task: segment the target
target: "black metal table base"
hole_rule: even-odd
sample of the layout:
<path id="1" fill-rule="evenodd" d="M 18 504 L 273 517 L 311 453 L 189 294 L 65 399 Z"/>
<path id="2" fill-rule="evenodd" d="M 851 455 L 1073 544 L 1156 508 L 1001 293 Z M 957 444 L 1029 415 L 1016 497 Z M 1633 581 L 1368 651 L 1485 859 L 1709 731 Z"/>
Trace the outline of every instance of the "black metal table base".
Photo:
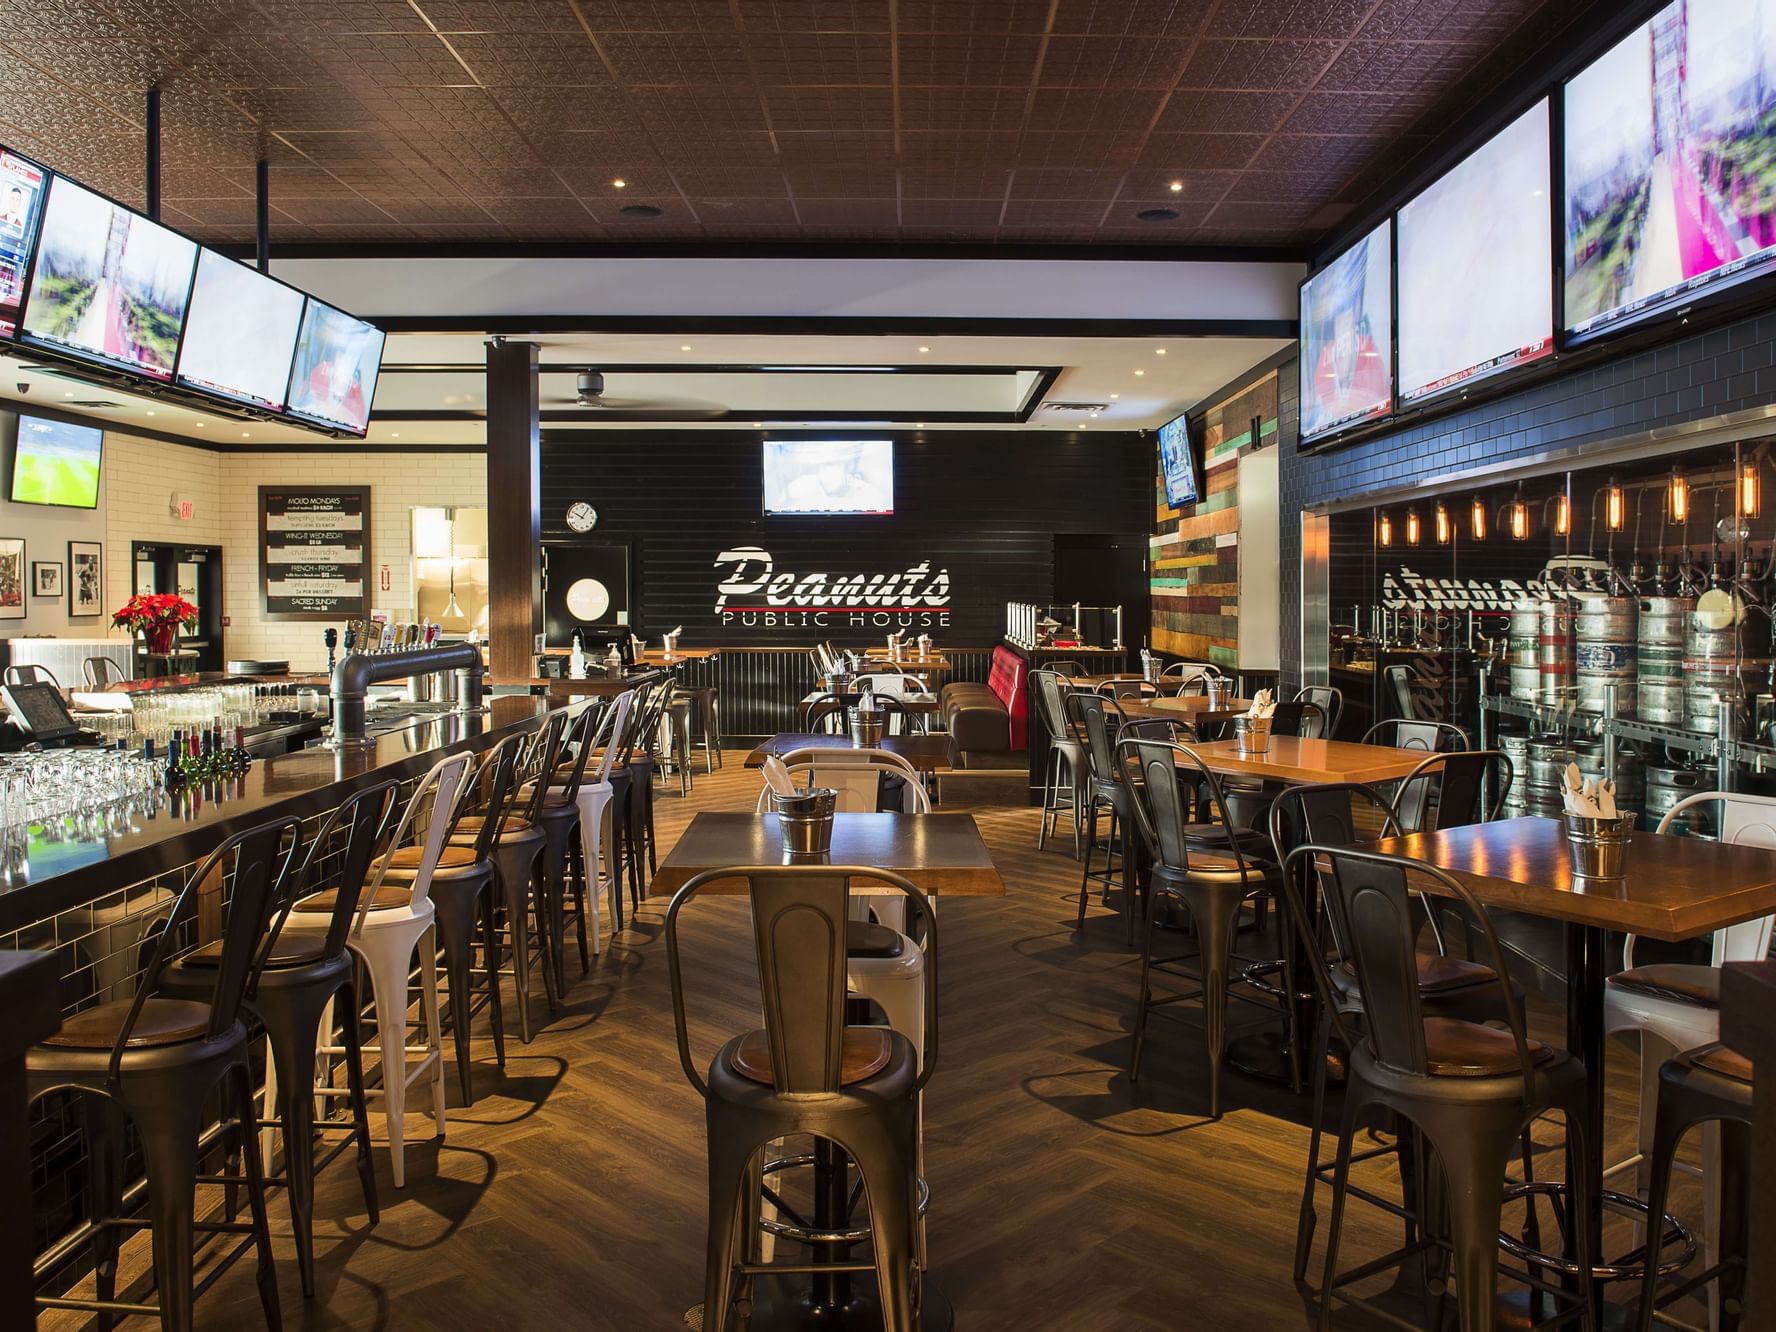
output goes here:
<path id="1" fill-rule="evenodd" d="M 731 1315 L 726 1326 L 751 1332 L 879 1332 L 884 1325 L 873 1282 L 865 1278 L 854 1283 L 849 1300 L 842 1306 L 815 1306 L 804 1276 L 756 1277 L 751 1317 L 745 1324 Z M 953 1307 L 937 1286 L 927 1278 L 923 1288 L 923 1332 L 953 1332 L 955 1321 Z M 685 1315 L 685 1325 L 709 1332 L 724 1332 L 704 1322 L 701 1304 Z"/>

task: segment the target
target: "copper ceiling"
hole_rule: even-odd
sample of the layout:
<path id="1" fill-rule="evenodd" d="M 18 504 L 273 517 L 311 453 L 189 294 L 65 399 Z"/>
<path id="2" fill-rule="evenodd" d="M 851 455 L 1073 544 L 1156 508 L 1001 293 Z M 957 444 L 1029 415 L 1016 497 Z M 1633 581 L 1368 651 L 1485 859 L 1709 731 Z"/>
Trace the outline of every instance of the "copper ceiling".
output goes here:
<path id="1" fill-rule="evenodd" d="M 1588 0 L 433 0 L 11 0 L 0 33 L 0 134 L 9 144 L 139 207 L 143 198 L 143 91 L 158 81 L 164 91 L 164 218 L 212 243 L 251 240 L 254 160 L 262 144 L 271 164 L 274 242 L 586 241 L 1304 245 L 1324 233 L 1451 118 L 1476 104 L 1556 36 L 1609 6 Z M 1148 209 L 1175 209 L 1174 220 L 1140 222 Z M 623 215 L 623 206 L 659 209 L 651 219 Z"/>

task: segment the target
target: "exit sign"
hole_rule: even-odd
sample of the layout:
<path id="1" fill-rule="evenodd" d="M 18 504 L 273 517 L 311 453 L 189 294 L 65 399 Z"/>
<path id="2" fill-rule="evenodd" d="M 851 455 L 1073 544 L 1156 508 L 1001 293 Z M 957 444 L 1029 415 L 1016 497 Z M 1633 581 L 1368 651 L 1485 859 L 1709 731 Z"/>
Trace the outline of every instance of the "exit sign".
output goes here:
<path id="1" fill-rule="evenodd" d="M 177 503 L 176 516 L 179 520 L 188 521 L 193 520 L 195 509 L 194 501 L 187 498 L 181 498 Z"/>

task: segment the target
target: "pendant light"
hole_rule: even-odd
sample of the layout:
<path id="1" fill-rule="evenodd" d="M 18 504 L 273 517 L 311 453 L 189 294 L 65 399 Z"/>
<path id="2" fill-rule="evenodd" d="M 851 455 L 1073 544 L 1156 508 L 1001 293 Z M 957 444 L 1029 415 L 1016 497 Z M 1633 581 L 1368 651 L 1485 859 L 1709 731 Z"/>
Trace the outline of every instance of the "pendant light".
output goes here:
<path id="1" fill-rule="evenodd" d="M 1690 503 L 1690 489 L 1686 478 L 1680 469 L 1674 466 L 1668 484 L 1668 518 L 1671 523 L 1681 525 L 1688 521 Z"/>
<path id="2" fill-rule="evenodd" d="M 1406 543 L 1413 546 L 1419 545 L 1421 531 L 1420 519 L 1416 509 L 1409 509 L 1406 518 Z"/>
<path id="3" fill-rule="evenodd" d="M 1380 545 L 1388 548 L 1392 543 L 1392 528 L 1390 516 L 1386 511 L 1382 511 L 1379 515 L 1377 523 L 1377 538 Z"/>
<path id="4" fill-rule="evenodd" d="M 1740 516 L 1745 517 L 1756 517 L 1760 515 L 1761 501 L 1761 480 L 1757 462 L 1745 462 L 1741 469 L 1738 489 Z"/>
<path id="5" fill-rule="evenodd" d="M 1526 541 L 1529 535 L 1530 525 L 1529 509 L 1523 495 L 1521 482 L 1519 485 L 1516 494 L 1509 508 L 1509 532 L 1516 541 Z"/>
<path id="6" fill-rule="evenodd" d="M 1478 542 L 1486 540 L 1487 531 L 1487 510 L 1485 502 L 1481 496 L 1476 495 L 1473 499 L 1471 505 L 1471 527 L 1474 540 Z"/>
<path id="7" fill-rule="evenodd" d="M 1609 480 L 1605 493 L 1605 519 L 1607 529 L 1613 532 L 1622 531 L 1625 525 L 1625 492 L 1612 475 Z"/>
<path id="8" fill-rule="evenodd" d="M 1440 500 L 1435 507 L 1434 518 L 1435 539 L 1439 545 L 1448 545 L 1452 535 L 1450 518 L 1446 505 Z"/>
<path id="9" fill-rule="evenodd" d="M 1557 536 L 1564 537 L 1569 536 L 1571 523 L 1571 513 L 1569 497 L 1564 493 L 1555 496 L 1554 505 L 1554 531 Z"/>

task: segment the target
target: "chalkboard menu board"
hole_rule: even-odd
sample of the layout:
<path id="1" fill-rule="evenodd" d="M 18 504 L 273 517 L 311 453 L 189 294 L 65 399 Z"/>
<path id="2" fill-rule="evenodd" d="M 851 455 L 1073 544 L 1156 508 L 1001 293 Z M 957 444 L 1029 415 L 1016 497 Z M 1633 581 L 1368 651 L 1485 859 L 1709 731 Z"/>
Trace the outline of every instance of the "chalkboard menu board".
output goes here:
<path id="1" fill-rule="evenodd" d="M 369 577 L 370 487 L 314 487 L 260 486 L 260 546 L 263 612 L 267 620 L 304 621 L 333 621 L 368 617 L 370 610 Z"/>

